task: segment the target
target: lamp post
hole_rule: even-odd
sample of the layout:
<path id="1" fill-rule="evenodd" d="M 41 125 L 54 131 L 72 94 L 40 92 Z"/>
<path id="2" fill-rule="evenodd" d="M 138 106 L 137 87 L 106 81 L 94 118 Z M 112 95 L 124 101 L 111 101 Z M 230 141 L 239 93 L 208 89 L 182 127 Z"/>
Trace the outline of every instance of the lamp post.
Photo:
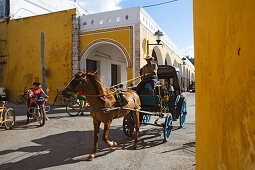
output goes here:
<path id="1" fill-rule="evenodd" d="M 183 84 L 183 81 L 184 83 L 186 82 L 184 81 L 184 73 L 185 73 L 184 65 L 186 65 L 186 62 L 185 61 L 186 61 L 186 58 L 185 57 L 182 58 L 182 62 L 181 65 L 183 66 L 181 68 L 182 70 L 181 70 L 182 76 L 181 76 L 182 77 L 181 80 L 183 80 L 181 82 L 182 83 L 183 89 L 185 85 Z M 183 71 L 184 70 L 184 71 Z M 185 90 L 185 89 L 184 89 Z"/>
<path id="2" fill-rule="evenodd" d="M 156 40 L 157 44 L 150 44 L 148 39 L 147 41 L 147 55 L 149 55 L 149 46 L 152 45 L 162 45 L 164 44 L 160 44 L 161 40 L 161 37 L 165 35 L 160 31 L 159 30 L 155 32 L 154 35 L 154 36 L 158 38 Z"/>

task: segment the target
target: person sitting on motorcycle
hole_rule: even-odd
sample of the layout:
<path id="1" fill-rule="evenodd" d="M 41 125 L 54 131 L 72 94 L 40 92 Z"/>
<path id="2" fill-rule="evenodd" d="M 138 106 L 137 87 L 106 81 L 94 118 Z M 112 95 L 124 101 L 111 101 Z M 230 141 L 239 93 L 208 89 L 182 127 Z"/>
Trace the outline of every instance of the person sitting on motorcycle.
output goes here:
<path id="1" fill-rule="evenodd" d="M 29 109 L 33 106 L 34 106 L 35 99 L 36 95 L 41 95 L 39 94 L 45 95 L 43 96 L 47 98 L 49 97 L 43 90 L 40 86 L 41 84 L 38 82 L 34 82 L 33 84 L 33 88 L 29 90 L 29 92 L 28 97 L 29 97 L 27 105 L 27 119 L 29 123 L 29 117 L 31 117 L 31 115 L 29 111 Z M 47 120 L 48 120 L 47 116 L 46 119 Z"/>

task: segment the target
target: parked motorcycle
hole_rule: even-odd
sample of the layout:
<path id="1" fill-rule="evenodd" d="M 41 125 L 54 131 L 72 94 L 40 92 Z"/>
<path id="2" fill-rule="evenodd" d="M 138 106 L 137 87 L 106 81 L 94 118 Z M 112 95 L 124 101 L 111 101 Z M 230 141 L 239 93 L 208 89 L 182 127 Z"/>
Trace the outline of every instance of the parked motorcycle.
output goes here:
<path id="1" fill-rule="evenodd" d="M 34 106 L 29 108 L 29 113 L 30 113 L 33 120 L 38 121 L 39 121 L 40 126 L 43 126 L 44 125 L 46 120 L 45 111 L 45 98 L 42 96 L 36 96 L 35 99 Z"/>

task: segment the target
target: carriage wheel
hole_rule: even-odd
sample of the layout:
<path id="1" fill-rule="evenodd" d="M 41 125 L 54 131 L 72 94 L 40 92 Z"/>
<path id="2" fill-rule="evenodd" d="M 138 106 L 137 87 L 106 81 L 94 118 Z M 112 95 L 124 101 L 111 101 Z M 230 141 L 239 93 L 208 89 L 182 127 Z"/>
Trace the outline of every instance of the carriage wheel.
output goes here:
<path id="1" fill-rule="evenodd" d="M 164 141 L 166 142 L 170 139 L 170 135 L 172 130 L 172 115 L 168 113 L 165 120 L 164 129 Z"/>
<path id="2" fill-rule="evenodd" d="M 123 121 L 123 131 L 126 136 L 131 137 L 133 136 L 134 128 L 134 123 L 135 125 L 134 120 L 134 118 L 132 114 L 132 113 L 131 111 L 128 115 L 124 116 Z"/>
<path id="3" fill-rule="evenodd" d="M 186 109 L 186 99 L 184 98 L 182 102 L 182 104 L 179 120 L 181 129 L 184 125 L 185 121 L 187 112 Z"/>
<path id="4" fill-rule="evenodd" d="M 150 122 L 151 118 L 151 115 L 147 114 L 144 114 L 143 117 L 142 122 L 146 124 Z"/>

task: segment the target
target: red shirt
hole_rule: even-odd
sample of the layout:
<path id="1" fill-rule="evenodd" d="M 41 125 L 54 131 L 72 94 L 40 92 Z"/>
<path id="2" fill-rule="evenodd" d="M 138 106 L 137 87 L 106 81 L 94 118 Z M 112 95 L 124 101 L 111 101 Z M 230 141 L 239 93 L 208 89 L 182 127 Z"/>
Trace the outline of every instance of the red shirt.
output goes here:
<path id="1" fill-rule="evenodd" d="M 38 90 L 34 89 L 31 89 L 31 95 L 34 96 L 43 92 L 43 89 L 41 88 L 37 89 Z"/>
<path id="2" fill-rule="evenodd" d="M 34 89 L 31 89 L 30 92 L 31 96 L 34 96 L 43 92 L 43 89 L 41 88 L 37 89 L 38 90 Z M 34 98 L 30 98 L 30 103 L 33 103 L 34 102 Z"/>

